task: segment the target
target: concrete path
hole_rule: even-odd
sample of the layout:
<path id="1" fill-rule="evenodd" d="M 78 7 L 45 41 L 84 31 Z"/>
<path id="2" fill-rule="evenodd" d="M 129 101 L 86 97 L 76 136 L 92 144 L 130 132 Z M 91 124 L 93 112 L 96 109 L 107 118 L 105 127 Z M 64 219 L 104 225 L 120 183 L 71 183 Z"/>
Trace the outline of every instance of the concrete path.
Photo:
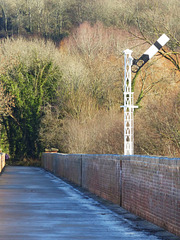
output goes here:
<path id="1" fill-rule="evenodd" d="M 6 167 L 5 171 L 0 177 L 0 240 L 62 240 L 70 239 L 83 240 L 89 239 L 94 240 L 114 240 L 118 239 L 127 240 L 154 240 L 161 239 L 174 240 L 180 239 L 169 233 L 129 213 L 117 206 L 104 201 L 99 202 L 97 198 L 86 194 L 78 189 L 72 186 L 39 168 L 27 167 Z"/>

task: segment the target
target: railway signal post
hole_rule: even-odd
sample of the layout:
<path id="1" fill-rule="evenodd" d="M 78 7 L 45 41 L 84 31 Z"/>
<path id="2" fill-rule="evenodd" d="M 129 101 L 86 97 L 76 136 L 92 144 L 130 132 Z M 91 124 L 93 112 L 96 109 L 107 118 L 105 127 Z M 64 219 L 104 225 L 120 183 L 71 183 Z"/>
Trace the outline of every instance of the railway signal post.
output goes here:
<path id="1" fill-rule="evenodd" d="M 132 72 L 137 73 L 144 65 L 146 63 L 169 41 L 169 38 L 164 34 L 138 59 L 133 59 L 131 55 L 132 51 L 128 49 L 124 51 L 124 106 L 120 106 L 124 108 L 124 155 L 133 155 L 134 153 L 134 109 L 138 107 L 134 105 L 134 94 L 132 91 L 131 76 Z"/>

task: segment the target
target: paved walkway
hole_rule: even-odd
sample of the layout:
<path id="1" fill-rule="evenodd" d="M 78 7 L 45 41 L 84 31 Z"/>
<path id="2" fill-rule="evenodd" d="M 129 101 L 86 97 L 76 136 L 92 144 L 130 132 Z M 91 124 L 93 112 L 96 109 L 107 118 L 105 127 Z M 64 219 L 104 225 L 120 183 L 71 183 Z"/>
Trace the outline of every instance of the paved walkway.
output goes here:
<path id="1" fill-rule="evenodd" d="M 104 202 L 99 202 L 96 198 L 86 194 L 52 175 L 39 168 L 27 167 L 6 167 L 5 171 L 0 177 L 0 240 L 62 240 L 70 239 L 83 240 L 89 239 L 94 240 L 114 240 L 118 239 L 127 240 L 153 240 L 162 239 L 171 240 L 180 239 L 169 233 L 127 212 L 118 206 Z"/>

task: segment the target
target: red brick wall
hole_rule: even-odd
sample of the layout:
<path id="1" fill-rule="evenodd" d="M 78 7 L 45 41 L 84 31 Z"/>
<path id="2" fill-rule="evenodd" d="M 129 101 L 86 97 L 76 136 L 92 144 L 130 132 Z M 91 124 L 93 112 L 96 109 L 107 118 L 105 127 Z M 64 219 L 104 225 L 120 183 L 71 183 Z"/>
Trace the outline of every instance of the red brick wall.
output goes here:
<path id="1" fill-rule="evenodd" d="M 82 162 L 81 164 L 82 159 L 82 155 L 78 154 L 67 154 L 69 155 L 63 154 L 54 154 L 54 171 L 55 175 L 60 177 L 65 178 L 70 181 L 80 186 L 83 184 L 81 184 L 82 178 L 82 172 L 81 174 L 82 168 Z"/>
<path id="2" fill-rule="evenodd" d="M 54 157 L 52 156 L 55 154 L 51 153 L 43 153 L 42 156 L 42 164 L 45 169 L 53 173 L 54 173 L 53 165 L 53 161 Z"/>
<path id="3" fill-rule="evenodd" d="M 52 172 L 56 175 L 67 179 L 105 199 L 109 200 L 121 206 L 131 212 L 166 229 L 171 232 L 180 236 L 180 159 L 161 158 L 157 157 L 139 156 L 102 155 L 94 155 L 68 154 L 68 155 L 52 153 L 44 153 L 42 159 L 44 168 Z"/>
<path id="4" fill-rule="evenodd" d="M 180 235 L 180 159 L 173 159 L 153 157 L 141 156 L 131 156 L 130 158 L 122 161 L 122 207 L 128 210 L 133 213 L 142 217 L 178 235 Z"/>
<path id="5" fill-rule="evenodd" d="M 82 187 L 97 195 L 114 203 L 119 204 L 120 204 L 120 156 L 116 155 L 83 155 L 82 158 Z"/>
<path id="6" fill-rule="evenodd" d="M 49 153 L 43 153 L 42 158 L 42 164 L 45 169 L 53 173 L 57 176 L 62 177 L 60 178 L 65 178 L 70 181 L 80 186 L 81 186 L 81 180 L 82 176 L 81 169 L 82 164 L 81 163 L 82 155 L 78 154 L 67 154 Z"/>

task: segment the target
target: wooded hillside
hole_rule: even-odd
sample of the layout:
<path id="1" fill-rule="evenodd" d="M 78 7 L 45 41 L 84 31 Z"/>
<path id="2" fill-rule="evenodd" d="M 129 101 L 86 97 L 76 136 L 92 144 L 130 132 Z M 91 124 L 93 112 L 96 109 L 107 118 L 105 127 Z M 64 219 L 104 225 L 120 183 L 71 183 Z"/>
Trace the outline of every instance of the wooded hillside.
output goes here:
<path id="1" fill-rule="evenodd" d="M 179 0 L 138 1 L 106 0 L 0 0 L 0 35 L 1 39 L 0 52 L 1 106 L 1 148 L 10 153 L 11 158 L 15 160 L 24 159 L 36 159 L 44 148 L 57 147 L 61 152 L 78 153 L 108 153 L 123 154 L 123 112 L 120 106 L 123 102 L 123 50 L 128 48 L 133 50 L 133 58 L 139 58 L 150 45 L 155 42 L 162 33 L 166 33 L 170 39 L 167 45 L 152 59 L 144 66 L 138 74 L 133 74 L 133 87 L 135 94 L 135 100 L 139 107 L 135 114 L 135 154 L 162 155 L 180 157 L 180 68 L 179 64 L 180 54 L 180 32 L 179 17 L 180 4 Z"/>

